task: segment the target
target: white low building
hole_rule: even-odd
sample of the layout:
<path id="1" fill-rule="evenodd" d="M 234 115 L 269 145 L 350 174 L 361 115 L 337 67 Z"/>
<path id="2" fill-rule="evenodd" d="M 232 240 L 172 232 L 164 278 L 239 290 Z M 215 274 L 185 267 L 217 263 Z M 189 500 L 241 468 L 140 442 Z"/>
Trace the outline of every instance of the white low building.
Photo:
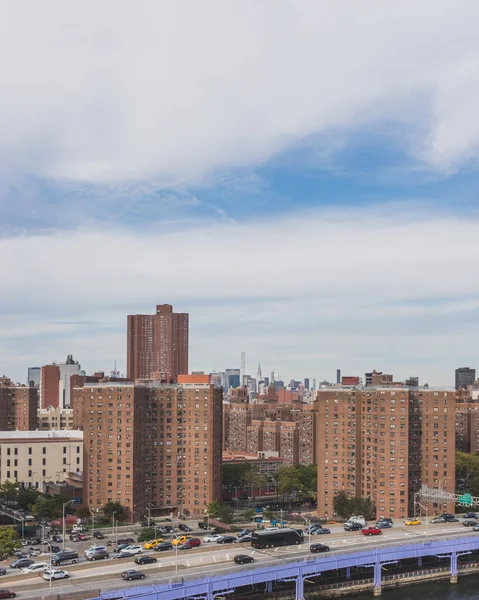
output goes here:
<path id="1" fill-rule="evenodd" d="M 0 483 L 2 484 L 6 481 L 16 481 L 25 485 L 42 489 L 44 483 L 65 481 L 70 473 L 83 473 L 83 432 L 75 430 L 51 430 L 47 431 L 0 431 Z"/>

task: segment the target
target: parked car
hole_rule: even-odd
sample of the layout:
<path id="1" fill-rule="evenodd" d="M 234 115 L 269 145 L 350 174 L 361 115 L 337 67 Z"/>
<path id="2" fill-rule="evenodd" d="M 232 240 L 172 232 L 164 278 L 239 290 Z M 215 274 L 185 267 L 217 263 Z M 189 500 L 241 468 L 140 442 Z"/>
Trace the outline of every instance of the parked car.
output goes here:
<path id="1" fill-rule="evenodd" d="M 428 521 L 432 524 L 446 523 L 444 522 L 446 522 L 444 518 L 442 517 L 436 517 Z"/>
<path id="2" fill-rule="evenodd" d="M 16 597 L 16 593 L 12 591 L 5 589 L 0 589 L 0 599 L 7 599 L 14 598 Z"/>
<path id="3" fill-rule="evenodd" d="M 473 519 L 477 520 L 478 518 L 478 517 L 477 513 L 473 512 L 469 512 L 462 516 L 466 519 Z"/>
<path id="4" fill-rule="evenodd" d="M 136 556 L 134 560 L 135 563 L 140 565 L 145 564 L 156 563 L 157 559 L 154 557 L 150 555 L 144 555 L 140 556 Z"/>
<path id="5" fill-rule="evenodd" d="M 60 551 L 60 547 L 56 545 L 49 545 L 47 548 L 49 552 L 54 553 L 58 553 Z"/>
<path id="6" fill-rule="evenodd" d="M 145 574 L 136 570 L 131 569 L 125 571 L 121 573 L 121 578 L 129 581 L 139 579 L 145 579 Z"/>
<path id="7" fill-rule="evenodd" d="M 468 520 L 464 520 L 463 522 L 463 526 L 470 527 L 474 527 L 474 526 L 479 524 L 478 521 L 470 519 Z"/>
<path id="8" fill-rule="evenodd" d="M 416 526 L 421 524 L 421 520 L 417 518 L 409 518 L 411 519 L 406 519 L 404 523 L 407 526 Z"/>
<path id="9" fill-rule="evenodd" d="M 143 548 L 139 545 L 129 545 L 124 549 L 119 552 L 121 553 L 128 552 L 134 554 L 134 555 L 139 554 L 143 552 Z"/>
<path id="10" fill-rule="evenodd" d="M 173 546 L 171 542 L 163 542 L 159 544 L 153 549 L 156 551 L 165 551 L 172 550 L 173 548 Z"/>
<path id="11" fill-rule="evenodd" d="M 48 569 L 43 572 L 42 577 L 46 580 L 50 580 L 68 579 L 70 576 L 69 572 L 65 570 L 57 569 Z"/>
<path id="12" fill-rule="evenodd" d="M 252 563 L 254 562 L 254 558 L 252 556 L 244 554 L 239 554 L 234 556 L 234 559 L 233 559 L 235 563 L 240 564 Z"/>
<path id="13" fill-rule="evenodd" d="M 184 524 L 179 524 L 178 527 L 179 530 L 185 532 L 191 532 L 192 530 L 188 525 Z"/>
<path id="14" fill-rule="evenodd" d="M 382 531 L 379 528 L 374 526 L 369 526 L 371 527 L 363 528 L 362 530 L 362 534 L 368 536 L 377 535 L 381 535 Z"/>
<path id="15" fill-rule="evenodd" d="M 104 539 L 105 536 L 104 535 L 101 531 L 95 530 L 92 535 L 93 535 L 93 538 L 98 539 Z"/>
<path id="16" fill-rule="evenodd" d="M 15 549 L 14 551 L 13 549 L 12 555 L 21 558 L 28 558 L 28 556 L 20 549 Z"/>
<path id="17" fill-rule="evenodd" d="M 347 531 L 357 531 L 362 530 L 362 525 L 358 522 L 348 522 L 344 524 L 344 530 Z"/>
<path id="18" fill-rule="evenodd" d="M 159 528 L 159 531 L 164 534 L 171 533 L 173 532 L 173 527 L 168 525 L 167 526 L 163 526 Z"/>
<path id="19" fill-rule="evenodd" d="M 22 569 L 34 564 L 34 560 L 33 560 L 29 558 L 18 558 L 20 559 L 16 560 L 12 563 L 11 563 L 10 567 L 16 569 Z"/>
<path id="20" fill-rule="evenodd" d="M 218 539 L 216 543 L 221 544 L 223 544 L 234 543 L 236 539 L 234 536 L 229 535 L 225 535 Z"/>
<path id="21" fill-rule="evenodd" d="M 310 552 L 312 553 L 316 553 L 327 552 L 330 550 L 329 546 L 319 543 L 315 543 L 310 545 Z"/>
<path id="22" fill-rule="evenodd" d="M 207 522 L 200 521 L 199 523 L 198 521 L 198 527 L 203 530 L 208 530 L 208 526 Z"/>
<path id="23" fill-rule="evenodd" d="M 42 572 L 49 568 L 49 564 L 45 562 L 43 563 L 34 563 L 24 568 L 20 571 L 24 574 L 34 573 L 38 572 Z"/>
<path id="24" fill-rule="evenodd" d="M 178 549 L 183 550 L 189 549 L 200 546 L 201 542 L 202 541 L 197 538 L 191 538 L 184 542 L 183 544 L 179 545 Z"/>
<path id="25" fill-rule="evenodd" d="M 88 536 L 82 533 L 79 533 L 77 536 L 80 542 L 81 541 L 86 541 L 90 538 Z"/>
<path id="26" fill-rule="evenodd" d="M 42 550 L 41 550 L 38 548 L 31 548 L 29 551 L 29 556 L 31 557 L 35 557 L 40 555 L 41 553 L 42 555 Z"/>
<path id="27" fill-rule="evenodd" d="M 56 543 L 62 543 L 63 541 L 63 540 L 62 536 L 58 535 L 53 535 L 52 537 L 52 541 Z"/>
<path id="28" fill-rule="evenodd" d="M 69 540 L 73 542 L 79 542 L 80 540 L 78 535 L 70 534 L 69 536 Z"/>
<path id="29" fill-rule="evenodd" d="M 217 542 L 219 538 L 223 537 L 222 535 L 218 534 L 209 534 L 205 536 L 204 536 L 202 541 L 206 543 L 213 542 Z"/>
<path id="30" fill-rule="evenodd" d="M 140 523 L 141 527 L 146 528 L 150 527 L 150 523 L 147 522 L 149 521 L 144 521 Z"/>

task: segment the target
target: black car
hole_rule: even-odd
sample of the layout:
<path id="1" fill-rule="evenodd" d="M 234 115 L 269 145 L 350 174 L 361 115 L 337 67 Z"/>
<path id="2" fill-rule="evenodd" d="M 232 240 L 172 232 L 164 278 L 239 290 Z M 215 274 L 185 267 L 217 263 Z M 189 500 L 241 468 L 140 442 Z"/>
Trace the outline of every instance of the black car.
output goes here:
<path id="1" fill-rule="evenodd" d="M 478 524 L 478 521 L 470 519 L 468 520 L 464 520 L 463 522 L 463 526 L 469 527 L 473 527 Z"/>
<path id="2" fill-rule="evenodd" d="M 252 556 L 243 554 L 237 554 L 239 555 L 235 555 L 234 560 L 235 563 L 240 564 L 252 563 L 254 562 L 254 558 Z"/>
<path id="3" fill-rule="evenodd" d="M 139 556 L 137 555 L 134 560 L 135 563 L 141 565 L 145 564 L 156 563 L 157 559 L 156 558 L 149 555 L 145 555 Z"/>
<path id="4" fill-rule="evenodd" d="M 217 543 L 220 544 L 234 543 L 236 539 L 235 537 L 230 535 L 227 535 L 217 540 Z"/>
<path id="5" fill-rule="evenodd" d="M 157 545 L 154 549 L 156 551 L 168 551 L 173 549 L 173 547 L 172 543 L 168 542 L 162 542 L 158 544 Z"/>
<path id="6" fill-rule="evenodd" d="M 140 523 L 141 527 L 145 528 L 150 527 L 150 524 L 146 521 Z"/>
<path id="7" fill-rule="evenodd" d="M 458 520 L 453 514 L 449 513 L 444 513 L 440 515 L 438 515 L 444 518 L 446 522 L 458 522 Z"/>
<path id="8" fill-rule="evenodd" d="M 478 519 L 478 517 L 477 513 L 473 512 L 469 512 L 463 516 L 465 517 L 463 518 L 468 519 Z"/>
<path id="9" fill-rule="evenodd" d="M 34 564 L 35 561 L 29 558 L 20 558 L 12 563 L 10 566 L 15 569 L 21 569 L 29 566 L 33 564 Z"/>
<path id="10" fill-rule="evenodd" d="M 344 526 L 344 530 L 347 531 L 357 531 L 362 530 L 362 525 L 358 522 L 353 522 L 351 523 L 346 523 Z"/>
<path id="11" fill-rule="evenodd" d="M 140 579 L 145 579 L 145 574 L 141 572 L 134 570 L 130 569 L 132 570 L 127 570 L 123 572 L 122 571 L 121 578 L 129 581 L 133 580 Z"/>
<path id="12" fill-rule="evenodd" d="M 179 530 L 185 532 L 190 532 L 192 531 L 190 527 L 188 525 L 184 524 L 179 524 L 178 527 Z"/>
<path id="13" fill-rule="evenodd" d="M 167 526 L 163 526 L 159 528 L 159 531 L 164 534 L 171 533 L 173 532 L 173 527 L 168 525 Z"/>
<path id="14" fill-rule="evenodd" d="M 388 521 L 378 521 L 376 524 L 377 529 L 392 528 L 392 524 Z"/>
<path id="15" fill-rule="evenodd" d="M 198 527 L 203 530 L 207 530 L 208 528 L 208 524 L 205 522 L 202 521 L 198 522 Z"/>
<path id="16" fill-rule="evenodd" d="M 93 538 L 98 539 L 104 539 L 105 536 L 104 535 L 101 531 L 95 530 L 92 535 L 93 535 Z"/>
<path id="17" fill-rule="evenodd" d="M 120 545 L 124 544 L 128 545 L 136 543 L 134 542 L 136 541 L 132 538 L 126 538 L 124 539 L 122 538 L 117 540 L 117 547 Z"/>
<path id="18" fill-rule="evenodd" d="M 60 551 L 60 547 L 56 545 L 50 545 L 49 544 L 48 549 L 51 553 L 58 553 Z"/>
<path id="19" fill-rule="evenodd" d="M 252 530 L 250 529 L 244 529 L 239 532 L 238 531 L 237 537 L 239 538 L 252 533 Z"/>
<path id="20" fill-rule="evenodd" d="M 312 553 L 316 553 L 327 552 L 330 550 L 329 546 L 320 543 L 310 544 L 310 552 Z"/>
<path id="21" fill-rule="evenodd" d="M 223 528 L 219 527 L 215 527 L 213 531 L 213 533 L 220 534 L 225 532 L 225 530 Z"/>
<path id="22" fill-rule="evenodd" d="M 0 568 L 0 576 L 6 575 L 7 571 L 6 572 L 6 568 Z"/>

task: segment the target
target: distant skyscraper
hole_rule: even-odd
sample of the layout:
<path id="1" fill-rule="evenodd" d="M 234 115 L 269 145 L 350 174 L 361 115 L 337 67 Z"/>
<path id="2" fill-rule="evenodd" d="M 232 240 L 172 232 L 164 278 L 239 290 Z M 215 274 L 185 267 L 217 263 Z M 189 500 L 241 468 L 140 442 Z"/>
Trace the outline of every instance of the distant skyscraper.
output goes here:
<path id="1" fill-rule="evenodd" d="M 245 363 L 246 359 L 245 356 L 245 352 L 242 352 L 241 354 L 240 371 L 240 385 L 243 386 L 244 384 L 244 378 L 246 373 L 245 368 Z"/>
<path id="2" fill-rule="evenodd" d="M 310 382 L 309 378 L 305 378 L 304 381 L 304 386 L 305 390 L 309 390 L 310 388 Z"/>
<path id="3" fill-rule="evenodd" d="M 176 381 L 178 374 L 186 374 L 188 370 L 189 320 L 188 313 L 174 313 L 171 305 L 157 305 L 155 315 L 128 315 L 127 345 L 127 377 L 131 379 L 149 379 L 155 371 L 159 373 L 166 382 Z"/>
<path id="4" fill-rule="evenodd" d="M 476 370 L 472 368 L 464 367 L 456 369 L 455 374 L 455 389 L 463 388 L 467 388 L 468 385 L 473 385 L 475 381 L 476 377 Z"/>
<path id="5" fill-rule="evenodd" d="M 240 369 L 226 369 L 225 374 L 225 388 L 227 389 L 232 388 L 236 388 L 240 387 Z"/>
<path id="6" fill-rule="evenodd" d="M 41 375 L 41 367 L 30 367 L 29 369 L 28 367 L 27 385 L 31 386 L 32 387 L 39 387 L 40 383 Z"/>
<path id="7" fill-rule="evenodd" d="M 337 369 L 337 374 L 336 383 L 339 384 L 341 383 L 341 369 Z"/>
<path id="8" fill-rule="evenodd" d="M 260 363 L 258 364 L 257 375 L 257 380 L 258 382 L 262 380 L 262 372 Z"/>

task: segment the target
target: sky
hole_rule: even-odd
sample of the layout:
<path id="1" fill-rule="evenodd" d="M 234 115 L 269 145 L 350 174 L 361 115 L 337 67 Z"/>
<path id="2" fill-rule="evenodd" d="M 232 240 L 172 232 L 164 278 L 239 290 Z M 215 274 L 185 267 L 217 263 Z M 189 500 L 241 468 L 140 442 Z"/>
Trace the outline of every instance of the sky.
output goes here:
<path id="1" fill-rule="evenodd" d="M 84 1 L 76 6 L 59 0 L 20 0 L 0 5 L 0 363 L 0 373 L 25 382 L 27 367 L 47 364 L 73 354 L 87 372 L 125 368 L 127 314 L 153 313 L 156 304 L 171 303 L 177 311 L 190 313 L 190 370 L 211 371 L 239 367 L 241 352 L 246 352 L 247 371 L 254 375 L 260 361 L 264 375 L 275 370 L 284 380 L 310 378 L 334 380 L 339 367 L 344 375 L 362 375 L 373 368 L 394 374 L 397 381 L 413 375 L 432 385 L 453 385 L 456 366 L 477 367 L 479 328 L 479 68 L 478 3 L 473 0 L 430 0 L 393 3 L 376 0 L 261 0 L 189 0 Z"/>

